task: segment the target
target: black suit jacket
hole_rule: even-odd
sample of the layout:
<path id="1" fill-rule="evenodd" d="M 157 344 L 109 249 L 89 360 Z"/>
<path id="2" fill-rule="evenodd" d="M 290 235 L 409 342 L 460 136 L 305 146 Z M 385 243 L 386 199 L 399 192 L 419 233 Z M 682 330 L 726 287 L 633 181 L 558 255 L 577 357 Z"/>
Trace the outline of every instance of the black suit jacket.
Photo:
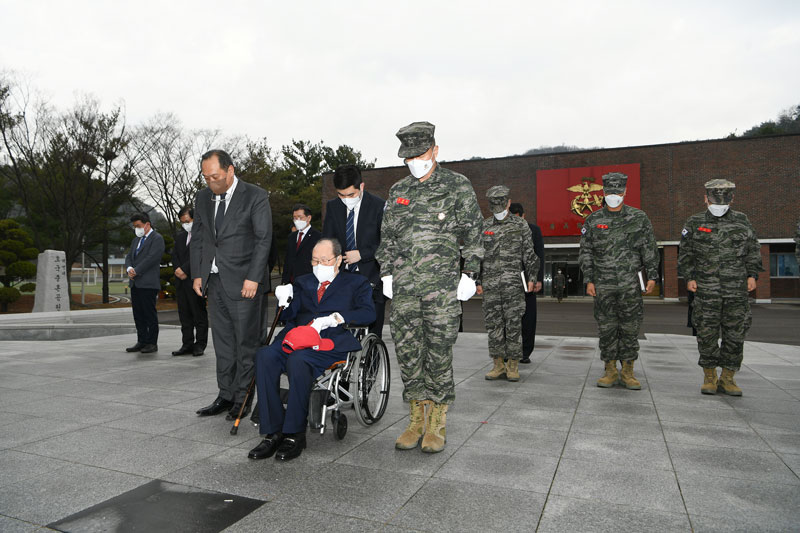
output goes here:
<path id="1" fill-rule="evenodd" d="M 244 280 L 257 281 L 262 292 L 267 289 L 267 266 L 272 234 L 272 217 L 267 192 L 262 188 L 239 180 L 225 212 L 224 220 L 218 236 L 214 229 L 214 212 L 216 207 L 211 190 L 206 188 L 197 193 L 195 204 L 190 259 L 193 278 L 201 278 L 205 292 L 212 264 L 212 260 L 216 258 L 220 281 L 228 299 L 242 300 L 241 291 Z"/>
<path id="2" fill-rule="evenodd" d="M 176 287 L 187 283 L 190 287 L 193 282 L 191 272 L 190 249 L 191 243 L 187 248 L 186 241 L 188 234 L 185 230 L 181 230 L 176 236 L 172 252 L 172 262 L 174 269 L 179 268 L 188 276 L 186 280 L 180 280 L 176 275 L 175 280 Z"/>
<path id="3" fill-rule="evenodd" d="M 531 223 L 529 223 L 534 245 L 534 251 L 540 261 L 537 277 L 537 282 L 543 282 L 544 263 L 545 261 L 543 237 L 540 229 L 538 225 Z"/>
<path id="4" fill-rule="evenodd" d="M 129 280 L 129 287 L 135 287 L 141 289 L 161 289 L 160 276 L 160 264 L 165 248 L 164 239 L 154 228 L 144 241 L 138 254 L 134 253 L 141 239 L 142 238 L 136 237 L 132 240 L 131 246 L 125 260 L 125 271 L 129 267 L 133 267 L 136 272 L 136 276 Z"/>
<path id="5" fill-rule="evenodd" d="M 320 231 L 311 226 L 302 241 L 298 250 L 296 243 L 297 241 L 297 232 L 291 232 L 287 239 L 287 245 L 284 268 L 282 276 L 282 284 L 290 283 L 295 279 L 302 275 L 312 273 L 312 267 L 310 263 L 312 256 L 312 250 L 322 235 Z"/>
<path id="6" fill-rule="evenodd" d="M 357 264 L 359 273 L 367 277 L 372 284 L 376 285 L 380 283 L 380 266 L 375 257 L 375 253 L 380 243 L 381 228 L 385 202 L 380 198 L 364 190 L 356 226 L 356 246 L 361 256 L 361 260 Z M 326 211 L 322 233 L 324 237 L 332 237 L 337 239 L 346 250 L 346 228 L 347 208 L 340 199 L 336 198 L 326 203 Z"/>

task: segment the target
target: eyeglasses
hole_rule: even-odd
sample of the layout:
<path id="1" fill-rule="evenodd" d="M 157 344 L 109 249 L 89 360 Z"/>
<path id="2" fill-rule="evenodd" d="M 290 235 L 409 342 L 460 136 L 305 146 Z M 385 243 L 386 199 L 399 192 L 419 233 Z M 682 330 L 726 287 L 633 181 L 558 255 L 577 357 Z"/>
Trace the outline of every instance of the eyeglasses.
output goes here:
<path id="1" fill-rule="evenodd" d="M 312 267 L 321 264 L 325 265 L 335 261 L 338 256 L 336 256 L 326 259 L 316 259 L 312 258 L 311 263 Z"/>

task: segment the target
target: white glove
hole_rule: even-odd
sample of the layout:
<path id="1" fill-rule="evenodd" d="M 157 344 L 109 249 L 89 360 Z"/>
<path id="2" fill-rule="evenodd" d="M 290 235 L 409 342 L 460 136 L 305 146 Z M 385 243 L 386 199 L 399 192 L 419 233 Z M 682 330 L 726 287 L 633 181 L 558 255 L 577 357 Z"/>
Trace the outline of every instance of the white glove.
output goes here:
<path id="1" fill-rule="evenodd" d="M 274 293 L 278 301 L 279 307 L 286 307 L 289 305 L 289 301 L 293 298 L 293 286 L 290 284 L 286 284 L 275 287 Z"/>
<path id="2" fill-rule="evenodd" d="M 383 286 L 383 293 L 386 298 L 392 299 L 393 294 L 392 287 L 392 280 L 393 278 L 391 274 L 387 276 L 383 276 L 381 279 Z"/>
<path id="3" fill-rule="evenodd" d="M 319 333 L 323 330 L 330 327 L 334 327 L 338 326 L 340 322 L 336 319 L 342 317 L 337 313 L 330 314 L 332 315 L 317 318 L 312 321 L 311 326 L 313 328 Z"/>
<path id="4" fill-rule="evenodd" d="M 462 274 L 457 290 L 457 299 L 461 301 L 465 301 L 470 299 L 476 292 L 476 285 L 475 281 L 465 274 Z"/>

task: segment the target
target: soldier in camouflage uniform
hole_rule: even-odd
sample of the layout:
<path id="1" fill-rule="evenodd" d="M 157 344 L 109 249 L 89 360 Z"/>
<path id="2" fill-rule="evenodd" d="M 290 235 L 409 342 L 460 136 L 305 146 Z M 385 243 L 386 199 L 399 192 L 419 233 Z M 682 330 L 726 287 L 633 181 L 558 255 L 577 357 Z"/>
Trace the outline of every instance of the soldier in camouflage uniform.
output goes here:
<path id="1" fill-rule="evenodd" d="M 560 268 L 559 270 L 558 268 L 557 273 L 554 277 L 553 282 L 553 287 L 554 293 L 557 298 L 559 303 L 562 301 L 566 285 L 566 279 Z"/>
<path id="2" fill-rule="evenodd" d="M 624 204 L 623 200 L 626 190 L 627 176 L 620 173 L 610 173 L 603 176 L 603 187 L 606 203 L 605 207 L 587 216 L 582 229 L 579 262 L 588 294 L 594 297 L 594 316 L 598 324 L 601 358 L 605 363 L 605 374 L 597 382 L 598 387 L 611 387 L 620 382 L 628 389 L 639 390 L 642 384 L 634 377 L 633 365 L 638 356 L 639 343 L 637 339 L 643 318 L 643 302 L 638 273 L 644 267 L 646 271 L 646 293 L 652 292 L 658 273 L 659 258 L 653 227 L 643 211 Z M 616 360 L 622 361 L 622 373 L 618 372 Z"/>
<path id="3" fill-rule="evenodd" d="M 510 381 L 518 381 L 520 377 L 518 367 L 522 354 L 522 318 L 526 307 L 525 292 L 533 292 L 539 267 L 539 258 L 535 255 L 530 227 L 522 217 L 510 216 L 509 211 L 510 203 L 508 187 L 499 185 L 490 188 L 487 193 L 488 202 L 493 215 L 483 220 L 483 238 L 484 258 L 478 282 L 477 292 L 483 295 L 483 308 L 489 343 L 489 353 L 494 363 L 493 369 L 484 377 L 489 381 L 505 377 Z M 521 272 L 525 272 L 526 285 L 524 288 Z"/>
<path id="4" fill-rule="evenodd" d="M 422 441 L 422 452 L 440 452 L 445 446 L 445 414 L 455 396 L 452 366 L 453 348 L 458 333 L 461 310 L 459 299 L 466 300 L 475 293 L 475 281 L 483 254 L 481 239 L 482 216 L 470 181 L 464 176 L 439 166 L 436 160 L 438 150 L 434 138 L 434 125 L 427 122 L 415 122 L 396 132 L 401 144 L 398 154 L 409 167 L 411 174 L 394 184 L 390 189 L 383 220 L 380 245 L 375 255 L 384 274 L 384 294 L 392 299 L 390 327 L 404 386 L 403 399 L 411 404 L 409 425 L 396 441 L 397 449 L 413 449 Z M 464 261 L 463 272 L 459 269 L 462 253 Z"/>
<path id="5" fill-rule="evenodd" d="M 756 288 L 756 281 L 762 268 L 760 247 L 753 228 L 745 214 L 729 209 L 735 188 L 732 182 L 722 179 L 714 179 L 705 184 L 707 210 L 690 217 L 683 228 L 678 261 L 678 275 L 687 281 L 687 289 L 695 293 L 692 321 L 697 331 L 697 340 L 700 357 L 698 363 L 704 370 L 704 382 L 700 389 L 703 394 L 715 394 L 718 390 L 730 395 L 741 396 L 742 392 L 734 380 L 734 374 L 741 368 L 744 338 L 751 324 L 751 316 L 748 293 Z M 716 367 L 722 367 L 721 377 L 717 378 Z"/>

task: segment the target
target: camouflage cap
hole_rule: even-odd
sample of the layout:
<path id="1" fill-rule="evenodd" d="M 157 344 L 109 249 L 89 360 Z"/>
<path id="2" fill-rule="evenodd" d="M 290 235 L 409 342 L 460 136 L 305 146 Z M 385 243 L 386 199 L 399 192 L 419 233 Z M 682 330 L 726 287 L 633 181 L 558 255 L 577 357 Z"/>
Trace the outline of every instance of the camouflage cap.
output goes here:
<path id="1" fill-rule="evenodd" d="M 401 140 L 401 145 L 398 152 L 398 156 L 404 159 L 416 157 L 424 153 L 435 144 L 434 134 L 435 126 L 428 122 L 414 122 L 401 128 L 395 135 Z"/>
<path id="2" fill-rule="evenodd" d="M 729 180 L 721 179 L 713 179 L 705 183 L 706 195 L 710 203 L 720 205 L 727 205 L 732 201 L 735 188 L 735 184 Z"/>
<path id="3" fill-rule="evenodd" d="M 505 210 L 507 206 L 509 198 L 510 190 L 507 186 L 501 185 L 497 185 L 490 188 L 487 192 L 487 196 L 490 209 L 493 213 L 499 213 Z"/>
<path id="4" fill-rule="evenodd" d="M 612 172 L 602 176 L 604 194 L 622 194 L 625 190 L 628 177 L 624 174 L 616 172 Z"/>

